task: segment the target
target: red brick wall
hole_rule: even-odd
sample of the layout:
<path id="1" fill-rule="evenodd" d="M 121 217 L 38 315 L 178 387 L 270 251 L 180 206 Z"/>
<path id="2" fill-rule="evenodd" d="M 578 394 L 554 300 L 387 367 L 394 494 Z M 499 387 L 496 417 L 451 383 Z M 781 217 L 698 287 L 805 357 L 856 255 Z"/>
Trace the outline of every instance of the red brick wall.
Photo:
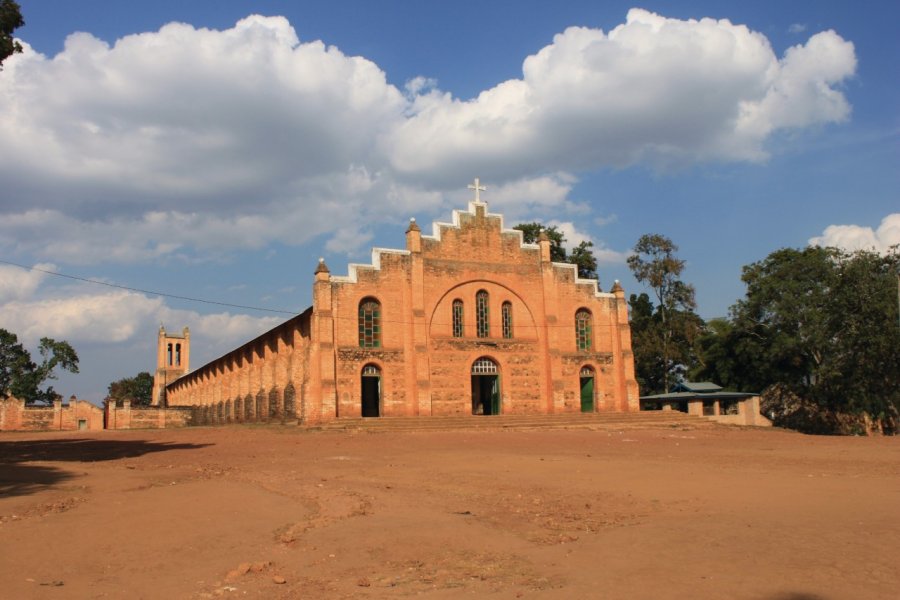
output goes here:
<path id="1" fill-rule="evenodd" d="M 0 430 L 11 431 L 19 430 L 30 431 L 51 431 L 84 429 L 89 430 L 98 430 L 103 429 L 103 410 L 89 402 L 71 397 L 67 405 L 58 400 L 52 406 L 46 407 L 27 406 L 23 400 L 12 398 L 0 401 Z"/>
<path id="2" fill-rule="evenodd" d="M 132 407 L 130 401 L 126 401 L 117 406 L 115 402 L 109 402 L 106 407 L 106 429 L 150 429 L 182 427 L 188 425 L 191 417 L 191 411 L 187 408 Z"/>

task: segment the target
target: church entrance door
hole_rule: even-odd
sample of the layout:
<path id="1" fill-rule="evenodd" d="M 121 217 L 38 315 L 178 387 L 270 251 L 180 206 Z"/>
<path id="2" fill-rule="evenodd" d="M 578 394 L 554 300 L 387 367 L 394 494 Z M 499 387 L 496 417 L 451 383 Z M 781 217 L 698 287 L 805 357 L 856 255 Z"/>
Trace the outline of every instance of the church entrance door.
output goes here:
<path id="1" fill-rule="evenodd" d="M 473 363 L 471 379 L 472 401 L 472 415 L 500 415 L 500 379 L 498 367 L 490 358 L 480 358 Z"/>
<path id="2" fill-rule="evenodd" d="M 363 369 L 361 379 L 361 417 L 377 417 L 381 416 L 381 370 L 375 365 L 366 365 Z"/>
<path id="3" fill-rule="evenodd" d="M 580 372 L 581 404 L 581 412 L 594 412 L 594 372 L 592 368 L 588 367 L 583 367 Z"/>

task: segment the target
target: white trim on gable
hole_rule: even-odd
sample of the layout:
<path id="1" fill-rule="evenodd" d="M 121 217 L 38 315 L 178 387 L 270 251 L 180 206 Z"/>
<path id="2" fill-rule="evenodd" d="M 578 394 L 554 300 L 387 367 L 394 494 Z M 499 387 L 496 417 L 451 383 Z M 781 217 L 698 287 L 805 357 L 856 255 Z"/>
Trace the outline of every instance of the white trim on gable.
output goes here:
<path id="1" fill-rule="evenodd" d="M 348 275 L 344 276 L 330 275 L 330 281 L 340 283 L 358 283 L 358 270 L 381 270 L 381 254 L 388 254 L 409 255 L 410 251 L 406 250 L 382 248 L 375 247 L 372 251 L 372 264 L 350 263 L 348 267 Z M 483 207 L 487 209 L 487 203 L 470 201 L 466 211 L 453 209 L 452 214 L 452 223 L 432 221 L 433 231 L 432 236 L 422 235 L 422 239 L 428 239 L 440 242 L 442 228 L 449 228 L 460 229 L 460 215 L 465 214 L 476 216 L 476 207 Z M 589 285 L 593 286 L 595 298 L 615 298 L 615 293 L 602 292 L 599 288 L 599 282 L 595 279 L 585 279 L 578 277 L 577 266 L 569 263 L 552 262 L 553 267 L 573 269 L 574 283 L 578 285 Z M 539 250 L 539 244 L 532 244 L 524 243 L 522 231 L 515 229 L 503 229 L 503 214 L 485 212 L 485 218 L 495 218 L 500 220 L 500 234 L 518 235 L 520 248 L 531 250 Z"/>
<path id="2" fill-rule="evenodd" d="M 352 263 L 348 264 L 348 275 L 344 276 L 330 276 L 330 281 L 341 283 L 358 283 L 358 270 L 362 269 L 371 270 L 381 270 L 381 254 L 387 254 L 408 255 L 411 253 L 407 250 L 380 248 L 377 247 L 372 249 L 372 260 L 371 264 Z"/>
<path id="3" fill-rule="evenodd" d="M 422 235 L 423 239 L 428 239 L 440 242 L 442 238 L 441 228 L 448 228 L 460 229 L 460 214 L 467 214 L 472 216 L 476 216 L 476 207 L 483 207 L 487 210 L 487 203 L 470 201 L 468 204 L 468 209 L 464 211 L 455 209 L 452 212 L 452 223 L 433 221 L 433 231 L 432 235 Z M 534 250 L 538 250 L 540 245 L 524 243 L 523 238 L 523 233 L 518 229 L 504 229 L 504 218 L 502 214 L 485 212 L 485 218 L 497 218 L 500 222 L 500 230 L 501 234 L 507 234 L 518 235 L 520 247 L 525 249 Z"/>
<path id="4" fill-rule="evenodd" d="M 552 262 L 552 266 L 559 268 L 566 268 L 571 269 L 574 273 L 574 283 L 577 285 L 593 285 L 595 297 L 602 298 L 614 298 L 616 294 L 609 292 L 602 292 L 599 288 L 599 281 L 596 279 L 591 279 L 579 278 L 577 270 L 577 265 L 566 263 Z"/>

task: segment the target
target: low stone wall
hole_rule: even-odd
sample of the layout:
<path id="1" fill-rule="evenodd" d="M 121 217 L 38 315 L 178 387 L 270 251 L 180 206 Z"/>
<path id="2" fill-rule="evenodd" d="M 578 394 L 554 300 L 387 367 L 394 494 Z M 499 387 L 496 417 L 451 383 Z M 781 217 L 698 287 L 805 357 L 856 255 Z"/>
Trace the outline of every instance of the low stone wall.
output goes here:
<path id="1" fill-rule="evenodd" d="M 130 400 L 124 400 L 120 406 L 113 402 L 107 403 L 106 412 L 106 429 L 152 429 L 184 427 L 189 424 L 192 410 L 188 407 L 170 407 L 166 408 L 149 406 L 132 407 Z"/>
<path id="2" fill-rule="evenodd" d="M 711 420 L 725 424 L 753 426 L 772 426 L 772 422 L 760 413 L 760 399 L 758 395 L 743 399 L 727 400 L 714 399 L 706 400 L 701 398 L 688 400 L 688 414 L 704 417 Z M 726 403 L 737 407 L 737 413 L 730 413 L 725 410 Z M 708 404 L 708 410 L 704 410 L 704 402 Z"/>
<path id="3" fill-rule="evenodd" d="M 24 400 L 11 397 L 0 401 L 0 431 L 33 431 L 100 430 L 104 429 L 104 410 L 87 401 L 78 399 L 72 396 L 66 405 L 60 400 L 55 401 L 52 406 L 27 406 Z"/>

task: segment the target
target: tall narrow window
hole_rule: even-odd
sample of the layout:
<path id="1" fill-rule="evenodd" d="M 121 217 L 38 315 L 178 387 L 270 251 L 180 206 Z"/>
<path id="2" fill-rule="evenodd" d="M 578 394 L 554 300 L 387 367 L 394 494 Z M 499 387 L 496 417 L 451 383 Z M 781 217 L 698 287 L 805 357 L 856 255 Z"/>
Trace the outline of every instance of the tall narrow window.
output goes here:
<path id="1" fill-rule="evenodd" d="M 502 335 L 504 339 L 510 339 L 513 337 L 512 332 L 512 306 L 511 302 L 507 301 L 502 304 Z"/>
<path id="2" fill-rule="evenodd" d="M 360 302 L 358 317 L 359 345 L 364 348 L 376 348 L 381 346 L 380 309 L 379 301 L 369 298 Z"/>
<path id="3" fill-rule="evenodd" d="M 176 366 L 180 366 L 181 362 L 181 344 L 179 343 L 175 345 L 175 364 Z"/>
<path id="4" fill-rule="evenodd" d="M 476 293 L 476 310 L 477 332 L 477 336 L 481 338 L 489 337 L 489 296 L 487 292 L 483 290 Z"/>
<path id="5" fill-rule="evenodd" d="M 592 317 L 590 312 L 585 309 L 579 309 L 576 314 L 575 320 L 576 328 L 576 344 L 578 350 L 590 350 L 592 347 Z"/>
<path id="6" fill-rule="evenodd" d="M 166 362 L 167 366 L 172 366 L 173 364 L 173 347 L 172 343 L 168 343 L 170 344 L 167 344 L 167 353 Z"/>
<path id="7" fill-rule="evenodd" d="M 463 337 L 464 333 L 464 306 L 462 300 L 457 299 L 453 301 L 452 308 L 452 317 L 453 337 Z"/>

